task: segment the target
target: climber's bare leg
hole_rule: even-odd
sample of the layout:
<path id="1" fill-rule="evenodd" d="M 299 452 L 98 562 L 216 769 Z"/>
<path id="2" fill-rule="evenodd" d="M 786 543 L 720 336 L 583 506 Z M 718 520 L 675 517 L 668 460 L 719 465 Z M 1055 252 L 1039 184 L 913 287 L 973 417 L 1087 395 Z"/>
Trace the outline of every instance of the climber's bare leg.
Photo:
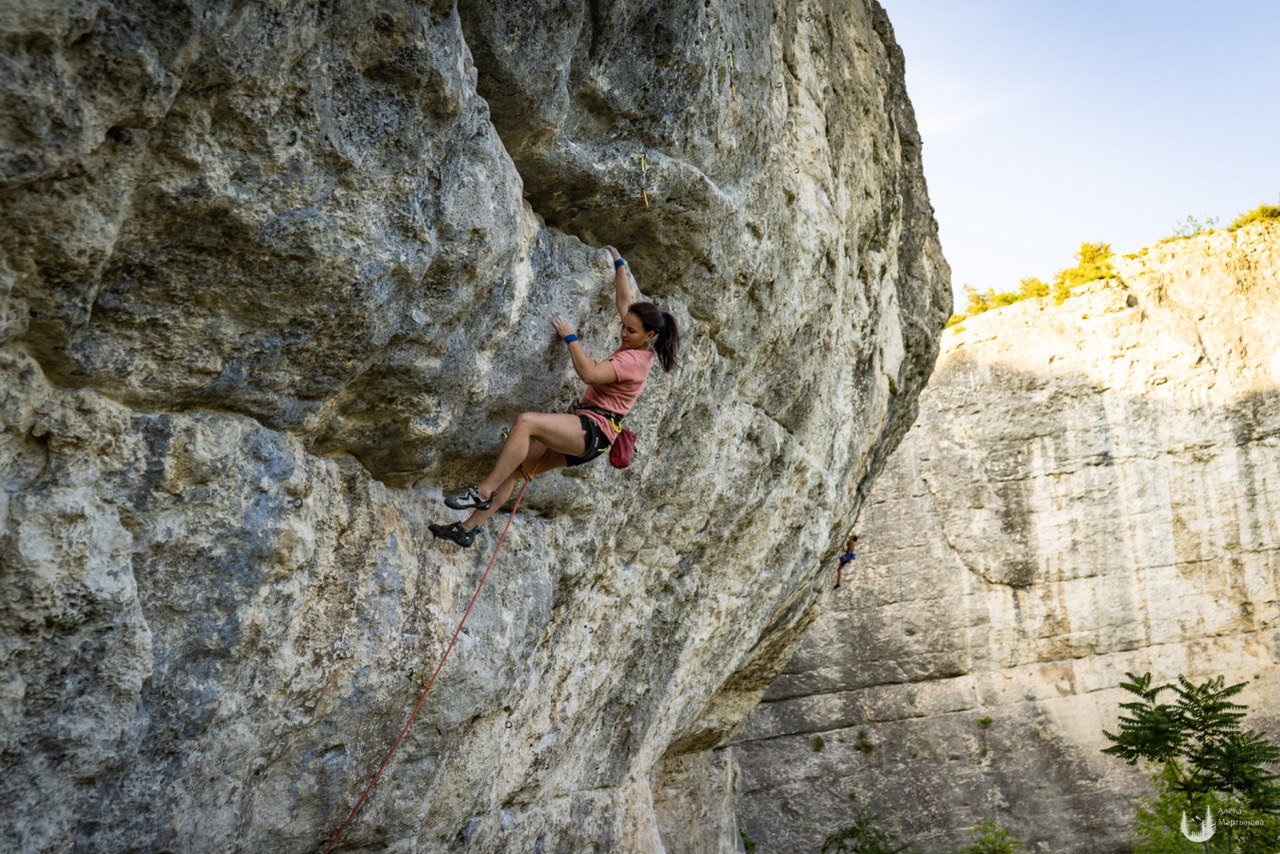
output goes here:
<path id="1" fill-rule="evenodd" d="M 562 454 L 581 455 L 586 451 L 586 438 L 578 416 L 566 413 L 555 414 L 527 412 L 518 415 L 491 472 L 477 487 L 481 497 L 487 499 L 498 490 L 515 471 L 518 465 L 528 457 L 531 442 L 536 440 L 552 450 Z"/>
<path id="2" fill-rule="evenodd" d="M 529 443 L 529 451 L 523 463 L 525 471 L 535 477 L 543 473 L 566 465 L 566 460 L 562 453 L 549 449 L 540 442 L 534 440 Z M 484 522 L 500 509 L 510 497 L 519 476 L 513 473 L 500 486 L 493 495 L 495 499 L 488 510 L 475 510 L 462 524 L 467 531 Z M 545 458 L 542 454 L 546 451 Z"/>

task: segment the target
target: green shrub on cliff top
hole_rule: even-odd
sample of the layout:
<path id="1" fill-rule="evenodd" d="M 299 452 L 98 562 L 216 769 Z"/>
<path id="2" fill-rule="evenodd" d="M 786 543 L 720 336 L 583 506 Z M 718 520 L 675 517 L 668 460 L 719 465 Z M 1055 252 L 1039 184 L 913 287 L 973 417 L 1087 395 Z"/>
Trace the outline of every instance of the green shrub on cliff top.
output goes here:
<path id="1" fill-rule="evenodd" d="M 1056 274 L 1052 286 L 1034 277 L 1023 278 L 1017 291 L 997 292 L 992 289 L 979 291 L 968 285 L 963 286 L 968 301 L 963 313 L 951 315 L 944 328 L 950 328 L 973 316 L 1026 299 L 1045 297 L 1052 292 L 1056 305 L 1065 302 L 1073 287 L 1101 279 L 1114 278 L 1118 275 L 1111 263 L 1113 254 L 1109 243 L 1081 243 L 1075 267 L 1062 270 Z M 1173 235 L 1157 242 L 1164 243 L 1185 239 L 1214 231 L 1218 220 L 1210 217 L 1202 221 L 1190 215 L 1175 225 Z M 1280 218 L 1280 205 L 1263 204 L 1235 218 L 1227 230 L 1233 231 L 1254 222 Z M 1144 248 L 1125 257 L 1133 258 L 1147 254 Z"/>
<path id="2" fill-rule="evenodd" d="M 1186 239 L 1214 231 L 1219 219 L 1213 217 L 1208 217 L 1202 221 L 1189 214 L 1185 219 L 1175 224 L 1173 235 L 1162 239 L 1158 243 L 1163 243 Z"/>
<path id="3" fill-rule="evenodd" d="M 964 288 L 968 303 L 963 314 L 952 315 L 947 324 L 948 327 L 956 324 L 966 318 L 975 316 L 991 309 L 1009 305 L 1032 296 L 1042 296 L 1047 295 L 1047 284 L 1043 294 L 1032 294 L 1027 292 L 1026 283 L 1037 280 L 1023 279 L 1024 286 L 1020 291 L 998 292 L 991 290 L 980 292 L 967 285 Z"/>
<path id="4" fill-rule="evenodd" d="M 995 292 L 993 288 L 981 292 L 965 284 L 967 303 L 963 314 L 952 314 L 946 325 L 946 329 L 954 326 L 963 320 L 994 309 L 1028 299 L 1047 297 L 1052 292 L 1058 305 L 1069 296 L 1071 287 L 1104 278 L 1115 278 L 1117 274 L 1110 261 L 1113 256 L 1109 243 L 1082 243 L 1076 257 L 1078 262 L 1075 267 L 1062 270 L 1055 276 L 1053 286 L 1035 277 L 1022 278 L 1018 291 Z"/>
<path id="5" fill-rule="evenodd" d="M 1209 217 L 1202 221 L 1190 215 L 1183 220 L 1175 224 L 1173 234 L 1157 242 L 1162 244 L 1185 239 L 1213 232 L 1218 222 L 1217 218 Z M 1263 204 L 1251 210 L 1241 214 L 1227 227 L 1227 231 L 1233 231 L 1254 222 L 1280 218 L 1280 205 L 1271 205 Z"/>
<path id="6" fill-rule="evenodd" d="M 1050 289 L 1048 284 L 1034 277 L 1026 277 L 1021 280 L 1019 294 L 1021 299 L 1045 297 L 1049 295 Z"/>
<path id="7" fill-rule="evenodd" d="M 1084 242 L 1076 256 L 1078 263 L 1075 267 L 1059 271 L 1054 280 L 1054 295 L 1056 304 L 1060 304 L 1068 298 L 1072 289 L 1077 286 L 1101 279 L 1118 277 L 1111 263 L 1113 254 L 1109 243 L 1090 243 Z"/>
<path id="8" fill-rule="evenodd" d="M 1280 206 L 1263 204 L 1252 210 L 1240 215 L 1229 225 L 1229 230 L 1235 230 L 1253 222 L 1270 219 L 1280 219 Z"/>

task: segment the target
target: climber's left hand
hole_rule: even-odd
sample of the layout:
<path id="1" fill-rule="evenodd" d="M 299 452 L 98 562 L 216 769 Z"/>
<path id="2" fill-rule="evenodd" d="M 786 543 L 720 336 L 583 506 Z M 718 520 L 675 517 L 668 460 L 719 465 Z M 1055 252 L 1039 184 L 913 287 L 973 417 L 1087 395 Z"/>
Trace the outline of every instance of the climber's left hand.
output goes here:
<path id="1" fill-rule="evenodd" d="M 577 333 L 574 325 L 561 315 L 557 314 L 551 321 L 559 336 L 562 338 L 568 335 Z"/>

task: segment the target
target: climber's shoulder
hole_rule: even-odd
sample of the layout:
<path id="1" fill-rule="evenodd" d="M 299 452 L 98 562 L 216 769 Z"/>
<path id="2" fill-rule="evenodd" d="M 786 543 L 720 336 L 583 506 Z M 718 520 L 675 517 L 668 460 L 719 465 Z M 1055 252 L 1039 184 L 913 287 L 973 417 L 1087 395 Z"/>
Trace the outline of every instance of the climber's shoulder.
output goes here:
<path id="1" fill-rule="evenodd" d="M 618 381 L 627 380 L 643 380 L 647 377 L 655 361 L 656 353 L 652 350 L 646 348 L 634 349 L 620 349 L 610 355 L 605 362 L 613 364 L 616 375 Z"/>

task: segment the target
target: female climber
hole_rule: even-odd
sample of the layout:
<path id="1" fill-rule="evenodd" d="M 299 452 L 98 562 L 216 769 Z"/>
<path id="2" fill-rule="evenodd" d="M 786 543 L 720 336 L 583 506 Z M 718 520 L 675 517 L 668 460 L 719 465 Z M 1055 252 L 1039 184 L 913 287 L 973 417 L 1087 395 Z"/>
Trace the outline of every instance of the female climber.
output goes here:
<path id="1" fill-rule="evenodd" d="M 625 262 L 613 246 L 606 247 L 614 259 L 616 303 L 621 319 L 620 347 L 603 361 L 596 362 L 587 355 L 572 325 L 560 314 L 550 321 L 559 335 L 565 339 L 575 372 L 589 386 L 580 401 L 572 405 L 573 414 L 524 412 L 517 417 L 490 473 L 476 486 L 444 499 L 449 508 L 474 510 L 464 522 L 429 525 L 432 534 L 468 548 L 473 543 L 478 527 L 506 502 L 515 486 L 517 468 L 540 473 L 563 466 L 581 465 L 608 451 L 621 428 L 621 418 L 629 412 L 644 387 L 656 357 L 666 372 L 678 367 L 679 335 L 675 317 L 650 302 L 633 302 Z"/>
<path id="2" fill-rule="evenodd" d="M 837 578 L 833 589 L 838 588 L 840 585 L 842 572 L 846 564 L 856 559 L 857 556 L 855 552 L 857 539 L 857 535 L 853 534 L 847 539 L 845 553 L 839 556 L 839 565 L 837 571 Z"/>

